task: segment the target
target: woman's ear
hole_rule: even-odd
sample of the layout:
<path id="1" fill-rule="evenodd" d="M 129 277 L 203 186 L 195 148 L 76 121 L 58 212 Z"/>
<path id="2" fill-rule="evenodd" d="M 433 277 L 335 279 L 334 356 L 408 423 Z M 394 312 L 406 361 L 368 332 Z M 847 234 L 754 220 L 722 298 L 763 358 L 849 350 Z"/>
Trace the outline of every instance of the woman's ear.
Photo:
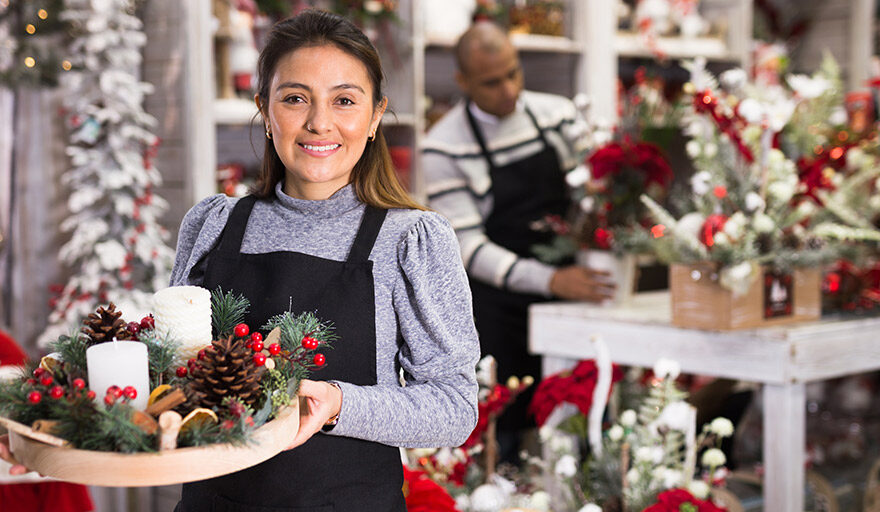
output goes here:
<path id="1" fill-rule="evenodd" d="M 261 115 L 265 118 L 266 116 L 264 111 L 263 108 L 262 102 L 259 94 L 255 94 L 254 99 L 256 105 Z"/>
<path id="2" fill-rule="evenodd" d="M 376 106 L 371 124 L 371 128 L 370 133 L 376 133 L 377 129 L 386 110 L 388 104 L 388 100 L 387 96 L 382 98 L 381 102 Z"/>

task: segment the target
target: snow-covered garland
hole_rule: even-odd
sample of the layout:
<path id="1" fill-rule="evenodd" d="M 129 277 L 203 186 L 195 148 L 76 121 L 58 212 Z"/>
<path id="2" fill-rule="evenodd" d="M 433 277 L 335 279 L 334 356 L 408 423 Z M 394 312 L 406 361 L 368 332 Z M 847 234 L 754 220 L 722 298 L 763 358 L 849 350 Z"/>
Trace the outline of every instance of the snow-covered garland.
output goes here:
<path id="1" fill-rule="evenodd" d="M 165 243 L 169 234 L 157 221 L 167 207 L 167 202 L 154 193 L 162 178 L 153 163 L 160 139 L 151 130 L 157 121 L 142 109 L 143 97 L 153 91 L 152 85 L 137 78 L 142 59 L 141 48 L 146 41 L 141 22 L 134 14 L 134 0 L 66 0 L 62 17 L 71 27 L 73 39 L 68 48 L 72 71 L 66 74 L 64 82 L 66 123 L 69 130 L 68 154 L 72 166 L 62 176 L 62 183 L 69 188 L 67 204 L 71 215 L 60 225 L 62 232 L 71 232 L 70 240 L 61 248 L 59 258 L 73 273 L 65 286 L 53 290 L 58 295 L 51 300 L 50 325 L 39 340 L 44 345 L 69 329 L 90 312 L 96 302 L 106 302 L 110 296 L 122 307 L 134 314 L 147 311 L 152 292 L 167 285 L 174 251 Z"/>

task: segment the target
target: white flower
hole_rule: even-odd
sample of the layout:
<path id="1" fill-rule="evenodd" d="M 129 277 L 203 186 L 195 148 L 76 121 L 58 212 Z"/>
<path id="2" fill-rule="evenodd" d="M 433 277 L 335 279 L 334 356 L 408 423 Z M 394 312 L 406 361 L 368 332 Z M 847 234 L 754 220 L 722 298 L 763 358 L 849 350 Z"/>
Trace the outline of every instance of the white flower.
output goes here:
<path id="1" fill-rule="evenodd" d="M 660 358 L 654 363 L 653 372 L 657 378 L 662 379 L 668 378 L 675 379 L 679 376 L 681 370 L 679 363 L 671 359 L 665 358 Z"/>
<path id="2" fill-rule="evenodd" d="M 599 506 L 593 503 L 589 503 L 578 509 L 578 511 L 576 512 L 602 512 L 602 508 Z"/>
<path id="3" fill-rule="evenodd" d="M 683 236 L 691 236 L 694 240 L 698 238 L 701 229 L 705 221 L 705 217 L 701 214 L 697 212 L 690 212 L 677 221 L 676 226 L 676 231 Z"/>
<path id="4" fill-rule="evenodd" d="M 637 413 L 631 409 L 627 409 L 621 413 L 620 418 L 620 424 L 626 427 L 630 427 L 634 426 L 637 420 Z"/>
<path id="5" fill-rule="evenodd" d="M 770 128 L 774 133 L 780 132 L 789 121 L 794 112 L 797 105 L 794 101 L 786 98 L 779 98 L 771 103 L 767 111 Z"/>
<path id="6" fill-rule="evenodd" d="M 871 209 L 875 211 L 880 210 L 880 195 L 872 195 L 868 200 L 868 205 Z"/>
<path id="7" fill-rule="evenodd" d="M 367 0 L 363 3 L 363 7 L 366 12 L 373 14 L 377 14 L 381 13 L 384 9 L 382 2 L 378 0 Z"/>
<path id="8" fill-rule="evenodd" d="M 749 124 L 758 124 L 764 119 L 764 110 L 760 102 L 752 98 L 746 98 L 741 101 L 738 106 L 738 112 Z"/>
<path id="9" fill-rule="evenodd" d="M 752 225 L 755 230 L 759 233 L 768 233 L 773 231 L 776 229 L 776 225 L 772 218 L 765 214 L 758 212 L 754 217 L 752 221 Z"/>
<path id="10" fill-rule="evenodd" d="M 721 231 L 733 240 L 739 239 L 743 234 L 747 220 L 745 216 L 742 212 L 736 212 L 728 218 Z M 717 243 L 718 239 L 716 234 L 715 242 Z"/>
<path id="11" fill-rule="evenodd" d="M 768 165 L 772 166 L 774 167 L 784 163 L 786 160 L 785 154 L 779 149 L 774 148 L 769 151 L 768 156 Z"/>
<path id="12" fill-rule="evenodd" d="M 705 499 L 708 497 L 710 489 L 709 485 L 705 482 L 701 480 L 693 480 L 687 484 L 687 490 L 698 499 Z"/>
<path id="13" fill-rule="evenodd" d="M 727 234 L 723 232 L 718 232 L 713 237 L 713 243 L 717 246 L 729 246 L 731 242 L 731 237 Z"/>
<path id="14" fill-rule="evenodd" d="M 798 180 L 778 180 L 773 182 L 768 185 L 767 190 L 768 195 L 772 197 L 777 203 L 787 203 L 794 195 L 797 189 Z"/>
<path id="15" fill-rule="evenodd" d="M 718 145 L 713 142 L 708 142 L 703 146 L 703 151 L 706 157 L 711 158 L 717 155 L 718 149 Z"/>
<path id="16" fill-rule="evenodd" d="M 631 468 L 626 474 L 626 478 L 628 483 L 634 485 L 638 483 L 640 479 L 640 474 L 636 468 Z"/>
<path id="17" fill-rule="evenodd" d="M 734 68 L 724 72 L 719 75 L 720 82 L 726 89 L 737 90 L 744 86 L 747 80 L 747 74 L 742 68 Z"/>
<path id="18" fill-rule="evenodd" d="M 806 75 L 798 74 L 792 74 L 787 77 L 787 83 L 798 95 L 806 99 L 813 99 L 819 97 L 832 87 L 831 81 L 823 77 L 810 77 Z"/>
<path id="19" fill-rule="evenodd" d="M 668 489 L 677 487 L 681 482 L 683 478 L 683 472 L 662 466 L 658 466 L 651 472 L 654 479 L 662 482 L 663 488 Z"/>
<path id="20" fill-rule="evenodd" d="M 530 496 L 529 503 L 530 508 L 534 510 L 541 511 L 549 511 L 551 503 L 551 497 L 546 491 L 540 490 L 535 492 Z"/>
<path id="21" fill-rule="evenodd" d="M 634 458 L 636 462 L 645 462 L 653 464 L 656 464 L 662 461 L 664 452 L 663 448 L 660 446 L 642 446 L 637 448 L 634 454 Z"/>
<path id="22" fill-rule="evenodd" d="M 689 404 L 683 401 L 678 401 L 667 404 L 663 409 L 655 422 L 657 426 L 665 426 L 672 430 L 683 432 L 687 431 L 688 427 L 692 424 L 693 419 L 692 408 Z"/>
<path id="23" fill-rule="evenodd" d="M 588 181 L 590 177 L 590 173 L 588 169 L 585 165 L 581 164 L 574 168 L 573 170 L 566 174 L 565 178 L 568 185 L 573 188 L 581 186 Z"/>
<path id="24" fill-rule="evenodd" d="M 507 495 L 496 485 L 488 483 L 478 487 L 471 493 L 470 500 L 471 509 L 475 512 L 494 512 L 506 506 L 508 499 Z"/>
<path id="25" fill-rule="evenodd" d="M 468 494 L 461 494 L 455 497 L 455 505 L 457 510 L 470 510 L 471 506 L 470 498 Z"/>
<path id="26" fill-rule="evenodd" d="M 710 431 L 718 436 L 723 438 L 728 437 L 732 435 L 734 431 L 734 427 L 732 423 L 729 419 L 722 417 L 718 417 L 711 422 L 709 427 Z"/>
<path id="27" fill-rule="evenodd" d="M 701 144 L 696 140 L 691 140 L 687 141 L 685 148 L 688 156 L 693 159 L 697 158 L 702 152 Z"/>
<path id="28" fill-rule="evenodd" d="M 761 196 L 755 192 L 748 192 L 744 198 L 746 210 L 750 212 L 758 210 L 763 209 L 765 205 L 765 203 Z"/>
<path id="29" fill-rule="evenodd" d="M 592 212 L 595 206 L 595 199 L 591 196 L 583 197 L 579 203 L 581 210 L 587 213 Z"/>
<path id="30" fill-rule="evenodd" d="M 706 171 L 701 171 L 694 174 L 691 179 L 691 186 L 694 193 L 699 196 L 706 194 L 710 188 L 711 174 Z"/>
<path id="31" fill-rule="evenodd" d="M 712 468 L 724 465 L 726 462 L 726 457 L 720 449 L 716 448 L 709 448 L 702 456 L 701 461 L 703 466 L 707 466 Z"/>
<path id="32" fill-rule="evenodd" d="M 485 386 L 489 386 L 493 379 L 492 375 L 495 364 L 494 356 L 488 355 L 478 360 L 476 371 L 477 382 Z"/>
<path id="33" fill-rule="evenodd" d="M 577 459 L 571 455 L 563 455 L 556 463 L 554 467 L 554 473 L 559 476 L 566 478 L 571 478 L 577 473 Z"/>
<path id="34" fill-rule="evenodd" d="M 545 425 L 541 427 L 538 431 L 539 439 L 542 443 L 546 443 L 555 436 L 556 429 L 550 426 L 545 424 Z"/>
<path id="35" fill-rule="evenodd" d="M 451 468 L 457 463 L 457 458 L 451 449 L 445 447 L 438 450 L 435 456 L 435 459 L 440 466 L 446 468 Z"/>
<path id="36" fill-rule="evenodd" d="M 124 266 L 127 252 L 123 246 L 117 240 L 109 240 L 95 245 L 95 252 L 102 267 L 106 270 L 117 270 Z"/>
<path id="37" fill-rule="evenodd" d="M 854 170 L 866 163 L 864 160 L 865 154 L 861 148 L 855 147 L 847 151 L 846 155 L 847 165 L 848 170 Z"/>
<path id="38" fill-rule="evenodd" d="M 718 283 L 730 290 L 737 296 L 741 296 L 748 292 L 754 278 L 757 274 L 757 265 L 749 261 L 725 267 L 721 270 Z"/>
<path id="39" fill-rule="evenodd" d="M 416 458 L 428 457 L 434 454 L 438 450 L 434 448 L 416 448 L 410 450 L 410 454 Z"/>
<path id="40" fill-rule="evenodd" d="M 615 425 L 608 429 L 608 437 L 610 441 L 616 442 L 622 439 L 624 434 L 624 429 L 619 425 Z"/>
<path id="41" fill-rule="evenodd" d="M 577 443 L 573 436 L 562 433 L 558 433 L 550 438 L 549 446 L 554 453 L 573 453 L 576 449 Z"/>
<path id="42" fill-rule="evenodd" d="M 844 107 L 836 106 L 832 111 L 829 117 L 829 122 L 833 125 L 838 126 L 846 124 L 848 120 L 848 115 Z"/>

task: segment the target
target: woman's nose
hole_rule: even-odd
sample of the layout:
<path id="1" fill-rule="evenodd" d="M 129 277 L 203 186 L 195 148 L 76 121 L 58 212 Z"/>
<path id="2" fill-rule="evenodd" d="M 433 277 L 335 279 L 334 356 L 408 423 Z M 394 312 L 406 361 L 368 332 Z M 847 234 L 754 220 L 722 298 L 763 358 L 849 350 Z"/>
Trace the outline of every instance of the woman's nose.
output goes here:
<path id="1" fill-rule="evenodd" d="M 308 119 L 307 120 L 306 129 L 311 132 L 318 134 L 327 132 L 332 124 L 331 119 L 331 114 L 330 109 L 319 105 L 314 105 L 310 110 Z"/>

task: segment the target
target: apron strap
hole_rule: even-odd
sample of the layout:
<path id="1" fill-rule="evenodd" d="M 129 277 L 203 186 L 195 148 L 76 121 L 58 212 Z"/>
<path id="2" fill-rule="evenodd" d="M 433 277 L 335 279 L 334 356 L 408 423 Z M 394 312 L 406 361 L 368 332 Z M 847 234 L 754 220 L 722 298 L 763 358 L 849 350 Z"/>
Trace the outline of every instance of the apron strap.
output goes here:
<path id="1" fill-rule="evenodd" d="M 538 135 L 545 147 L 549 146 L 548 142 L 545 137 L 543 130 L 538 123 L 534 115 L 527 105 L 525 105 L 524 110 L 531 120 L 538 133 Z"/>
<path id="2" fill-rule="evenodd" d="M 350 251 L 347 261 L 349 263 L 361 263 L 367 261 L 372 250 L 373 246 L 387 214 L 387 210 L 367 205 L 358 231 Z"/>
<path id="3" fill-rule="evenodd" d="M 481 149 L 482 154 L 486 160 L 490 169 L 490 171 L 496 168 L 492 159 L 483 134 L 470 109 L 472 103 L 469 99 L 465 105 L 466 116 L 472 132 Z"/>
<path id="4" fill-rule="evenodd" d="M 240 199 L 234 207 L 227 221 L 217 246 L 217 250 L 222 253 L 226 253 L 239 254 L 244 234 L 250 214 L 257 200 L 254 195 L 249 195 Z"/>

